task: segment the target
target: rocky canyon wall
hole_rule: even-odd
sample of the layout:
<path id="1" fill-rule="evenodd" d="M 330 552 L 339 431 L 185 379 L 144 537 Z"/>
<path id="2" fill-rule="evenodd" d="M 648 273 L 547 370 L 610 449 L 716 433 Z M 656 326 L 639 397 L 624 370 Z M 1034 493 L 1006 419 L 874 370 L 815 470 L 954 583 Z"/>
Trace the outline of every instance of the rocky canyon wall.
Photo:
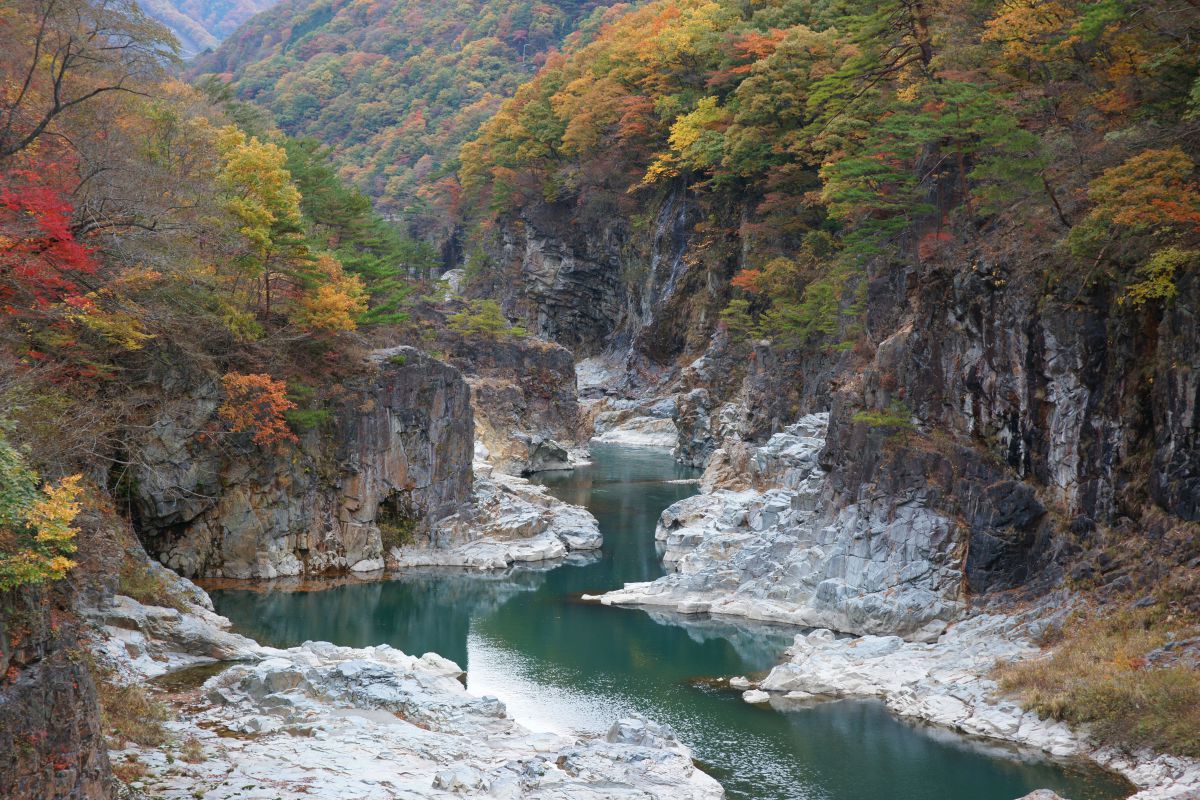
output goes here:
<path id="1" fill-rule="evenodd" d="M 831 411 L 823 462 L 833 504 L 886 517 L 913 503 L 935 510 L 949 525 L 941 556 L 959 559 L 968 596 L 1016 587 L 1044 588 L 1104 548 L 1098 530 L 1151 539 L 1176 522 L 1200 519 L 1200 381 L 1195 368 L 1200 345 L 1200 290 L 1196 276 L 1183 276 L 1175 299 L 1160 312 L 1123 305 L 1108 289 L 1047 267 L 1055 254 L 1033 254 L 986 240 L 933 258 L 875 259 L 864 263 L 859 306 L 862 329 L 843 336 L 847 348 L 819 344 L 786 350 L 763 343 L 733 342 L 717 321 L 748 243 L 737 240 L 739 209 L 699 207 L 696 198 L 677 188 L 639 211 L 640 224 L 616 214 L 588 226 L 567 210 L 534 204 L 503 226 L 502 245 L 494 255 L 501 281 L 483 289 L 501 297 L 509 314 L 584 356 L 602 354 L 625 367 L 625 392 L 672 397 L 680 460 L 702 467 L 726 441 L 760 443 L 806 413 Z M 1106 570 L 1105 581 L 1120 580 L 1128 570 Z"/>
<path id="2" fill-rule="evenodd" d="M 6 756 L 0 764 L 0 797 L 27 800 L 106 800 L 114 796 L 106 744 L 101 728 L 95 684 L 86 666 L 85 645 L 81 645 L 69 587 L 51 591 L 34 588 L 0 593 L 0 721 L 0 752 Z"/>
<path id="3" fill-rule="evenodd" d="M 489 462 L 502 473 L 513 475 L 570 467 L 568 448 L 579 443 L 581 432 L 573 353 L 565 347 L 537 337 L 504 336 L 491 339 L 465 337 L 445 328 L 440 331 L 438 344 L 450 363 L 460 370 L 470 387 L 476 440 L 486 447 Z"/>
<path id="4" fill-rule="evenodd" d="M 528 204 L 518 216 L 502 220 L 497 239 L 486 249 L 490 267 L 474 284 L 476 292 L 500 298 L 510 316 L 521 321 L 532 333 L 570 348 L 578 359 L 621 348 L 660 364 L 703 349 L 728 293 L 728 281 L 737 268 L 738 255 L 734 239 L 702 230 L 703 214 L 690 192 L 680 185 L 649 206 L 637 222 L 619 214 L 580 220 L 569 207 L 544 203 Z"/>
<path id="5" fill-rule="evenodd" d="M 187 389 L 136 441 L 132 487 L 136 523 L 148 549 L 169 566 L 187 576 L 263 578 L 346 569 L 381 569 L 384 546 L 377 518 L 384 515 L 417 537 L 427 536 L 433 522 L 457 512 L 470 498 L 474 434 L 469 388 L 457 370 L 412 348 L 399 347 L 373 352 L 367 375 L 349 385 L 328 426 L 304 434 L 296 447 L 257 448 L 246 436 L 205 437 L 219 402 L 215 386 Z"/>

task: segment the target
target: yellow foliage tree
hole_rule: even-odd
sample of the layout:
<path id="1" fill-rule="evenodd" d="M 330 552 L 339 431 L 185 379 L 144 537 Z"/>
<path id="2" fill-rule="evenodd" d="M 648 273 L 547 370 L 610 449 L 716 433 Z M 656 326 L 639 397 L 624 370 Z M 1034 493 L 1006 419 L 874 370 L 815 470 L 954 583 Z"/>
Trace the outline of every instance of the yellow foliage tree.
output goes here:
<path id="1" fill-rule="evenodd" d="M 1125 288 L 1122 300 L 1137 305 L 1154 300 L 1168 300 L 1175 296 L 1178 276 L 1200 263 L 1200 183 L 1195 178 L 1196 164 L 1180 147 L 1143 151 L 1103 173 L 1089 184 L 1088 197 L 1095 204 L 1082 222 L 1071 231 L 1071 244 L 1078 254 L 1098 249 L 1102 256 L 1105 248 L 1122 238 L 1150 242 L 1151 256 L 1134 269 L 1133 280 Z"/>
<path id="2" fill-rule="evenodd" d="M 77 530 L 72 524 L 80 509 L 81 475 L 64 478 L 56 487 L 48 484 L 40 487 L 38 475 L 27 466 L 22 455 L 5 440 L 0 437 L 0 590 L 7 590 L 26 585 L 33 585 L 63 578 L 75 564 L 68 556 L 74 552 Z"/>
<path id="3" fill-rule="evenodd" d="M 287 153 L 282 147 L 246 134 L 234 125 L 218 130 L 217 145 L 222 160 L 217 182 L 224 192 L 224 206 L 235 220 L 248 245 L 247 251 L 237 260 L 252 280 L 254 302 L 262 301 L 262 314 L 270 318 L 274 280 L 281 276 L 289 276 L 302 269 L 310 256 L 304 240 L 300 203 L 301 195 L 286 167 Z"/>
<path id="4" fill-rule="evenodd" d="M 322 282 L 303 294 L 292 317 L 296 323 L 307 329 L 331 333 L 351 331 L 356 328 L 357 318 L 367 311 L 366 292 L 359 276 L 345 274 L 340 262 L 332 254 L 324 253 L 317 256 L 314 267 Z"/>

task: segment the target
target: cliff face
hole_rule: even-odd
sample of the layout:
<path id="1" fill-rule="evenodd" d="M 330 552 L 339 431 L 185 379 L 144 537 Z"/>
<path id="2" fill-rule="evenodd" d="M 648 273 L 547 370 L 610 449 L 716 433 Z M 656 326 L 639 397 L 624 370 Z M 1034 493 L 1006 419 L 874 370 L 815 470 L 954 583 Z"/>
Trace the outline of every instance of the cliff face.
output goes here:
<path id="1" fill-rule="evenodd" d="M 1083 288 L 1081 276 L 1049 285 L 1040 264 L 1054 255 L 1007 252 L 992 241 L 987 249 L 925 264 L 913 259 L 873 262 L 867 269 L 861 301 L 864 330 L 850 350 L 809 346 L 788 351 L 762 343 L 733 343 L 716 322 L 745 243 L 710 232 L 737 229 L 738 209 L 697 208 L 685 194 L 674 191 L 644 210 L 653 231 L 639 237 L 633 224 L 615 216 L 591 227 L 537 204 L 506 226 L 500 260 L 504 286 L 493 286 L 512 315 L 532 321 L 540 332 L 578 350 L 577 357 L 601 353 L 626 366 L 626 382 L 635 390 L 641 373 L 661 376 L 653 391 L 674 396 L 679 459 L 702 467 L 725 442 L 762 442 L 807 412 L 832 411 L 823 459 L 831 504 L 886 518 L 909 506 L 927 507 L 949 522 L 936 560 L 956 564 L 971 595 L 1020 586 L 1044 587 L 1101 549 L 1100 528 L 1151 540 L 1174 521 L 1200 519 L 1200 381 L 1195 366 L 1200 344 L 1200 283 L 1194 275 L 1180 280 L 1178 294 L 1161 314 L 1122 305 L 1102 289 Z M 1106 570 L 1106 582 L 1122 577 L 1131 569 Z"/>
<path id="2" fill-rule="evenodd" d="M 539 336 L 565 345 L 579 358 L 625 347 L 660 364 L 703 348 L 726 298 L 728 280 L 736 269 L 736 251 L 722 234 L 697 232 L 702 212 L 686 189 L 675 188 L 649 209 L 645 219 L 636 223 L 618 214 L 585 221 L 575 218 L 568 207 L 537 203 L 523 208 L 519 217 L 502 221 L 499 238 L 488 253 L 494 265 L 482 291 L 502 299 L 507 311 Z"/>
<path id="3" fill-rule="evenodd" d="M 1155 536 L 1140 518 L 1154 508 L 1187 521 L 1197 519 L 1198 471 L 1195 353 L 1200 352 L 1194 311 L 1200 304 L 1195 278 L 1181 283 L 1179 295 L 1161 320 L 1120 309 L 1112 297 L 1046 293 L 1031 271 L 1013 262 L 979 263 L 972 269 L 929 273 L 893 266 L 872 275 L 869 326 L 880 342 L 868 366 L 839 388 L 825 461 L 836 466 L 841 490 L 853 495 L 865 486 L 891 482 L 896 495 L 911 487 L 938 488 L 937 505 L 963 520 L 970 536 L 966 568 L 970 588 L 977 591 L 1023 584 L 1058 554 L 1060 564 L 1071 562 L 1076 547 L 1087 548 L 1097 525 L 1123 530 L 1126 536 Z M 919 436 L 894 437 L 889 451 L 880 432 L 853 421 L 857 408 L 885 409 L 898 401 L 920 426 Z M 1067 528 L 1073 535 L 1054 539 Z"/>
<path id="4" fill-rule="evenodd" d="M 148 549 L 185 576 L 270 577 L 344 569 L 382 569 L 383 544 L 376 517 L 387 516 L 411 526 L 415 536 L 427 535 L 433 522 L 454 513 L 470 499 L 473 434 L 469 389 L 457 370 L 408 347 L 374 352 L 372 375 L 359 381 L 336 410 L 328 429 L 308 432 L 297 447 L 277 451 L 260 449 L 236 436 L 218 443 L 194 434 L 205 429 L 218 404 L 215 387 L 193 391 L 173 404 L 142 437 L 135 456 L 133 490 L 138 526 Z"/>
<path id="5" fill-rule="evenodd" d="M 567 448 L 581 436 L 574 361 L 571 351 L 559 345 L 539 339 L 522 337 L 502 337 L 490 340 L 464 337 L 447 330 L 440 333 L 439 346 L 447 353 L 448 361 L 461 370 L 470 387 L 476 439 L 487 448 L 490 462 L 502 473 L 513 475 L 569 467 Z"/>
<path id="6" fill-rule="evenodd" d="M 0 752 L 6 756 L 0 763 L 0 796 L 14 800 L 102 800 L 113 796 L 107 748 L 101 728 L 95 686 L 86 667 L 73 612 L 63 593 L 24 590 L 0 594 L 0 739 Z"/>

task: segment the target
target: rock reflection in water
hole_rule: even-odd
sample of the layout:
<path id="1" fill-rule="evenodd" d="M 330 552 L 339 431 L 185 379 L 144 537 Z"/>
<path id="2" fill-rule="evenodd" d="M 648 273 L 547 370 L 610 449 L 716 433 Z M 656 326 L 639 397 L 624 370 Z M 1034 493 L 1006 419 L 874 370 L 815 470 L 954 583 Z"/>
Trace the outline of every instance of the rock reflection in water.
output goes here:
<path id="1" fill-rule="evenodd" d="M 220 613 L 232 619 L 237 630 L 269 646 L 290 647 L 308 640 L 325 641 L 358 648 L 387 642 L 418 655 L 432 650 L 470 670 L 467 640 L 472 618 L 490 615 L 517 594 L 536 591 L 554 566 L 587 564 L 599 557 L 591 554 L 574 554 L 557 562 L 518 566 L 504 572 L 469 572 L 459 569 L 421 569 L 388 576 L 388 580 L 303 581 L 278 581 L 242 589 L 227 581 L 211 593 Z"/>
<path id="2" fill-rule="evenodd" d="M 570 473 L 550 473 L 537 478 L 561 499 L 586 505 L 598 520 L 606 541 L 598 560 L 546 570 L 522 569 L 499 574 L 451 572 L 406 573 L 398 581 L 340 586 L 323 592 L 265 594 L 218 593 L 214 601 L 243 631 L 281 645 L 322 638 L 357 647 L 385 642 L 415 655 L 434 650 L 466 667 L 470 691 L 498 696 L 518 720 L 533 727 L 561 731 L 605 731 L 615 718 L 634 710 L 673 727 L 708 770 L 724 783 L 730 800 L 878 800 L 885 797 L 901 800 L 1010 800 L 1046 786 L 1073 800 L 1109 800 L 1125 795 L 1124 786 L 1096 768 L 1080 772 L 1049 761 L 988 749 L 945 731 L 927 731 L 895 718 L 877 701 L 822 702 L 783 713 L 743 702 L 739 693 L 696 684 L 697 677 L 746 675 L 775 666 L 799 629 L 738 619 L 619 608 L 578 601 L 581 591 L 592 594 L 660 576 L 663 568 L 654 551 L 653 532 L 662 508 L 697 491 L 688 481 L 697 474 L 674 463 L 668 451 L 596 446 L 593 465 Z"/>

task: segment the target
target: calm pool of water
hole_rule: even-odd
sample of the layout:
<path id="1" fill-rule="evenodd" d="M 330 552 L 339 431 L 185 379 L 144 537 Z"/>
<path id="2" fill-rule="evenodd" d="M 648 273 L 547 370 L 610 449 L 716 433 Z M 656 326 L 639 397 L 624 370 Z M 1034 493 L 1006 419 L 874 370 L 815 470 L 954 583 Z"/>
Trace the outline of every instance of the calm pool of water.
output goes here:
<path id="1" fill-rule="evenodd" d="M 516 718 L 530 727 L 562 731 L 603 731 L 624 712 L 637 711 L 672 726 L 734 800 L 1012 800 L 1038 788 L 1051 788 L 1072 800 L 1111 800 L 1131 792 L 1121 780 L 1089 766 L 1062 764 L 895 719 L 877 702 L 840 701 L 784 713 L 744 704 L 738 695 L 695 684 L 697 678 L 740 675 L 767 669 L 777 662 L 796 630 L 781 627 L 613 608 L 578 602 L 579 593 L 602 591 L 663 574 L 652 538 L 661 509 L 697 489 L 685 480 L 696 476 L 659 450 L 597 446 L 592 466 L 540 478 L 561 499 L 587 506 L 598 519 L 606 540 L 601 554 L 545 569 L 516 569 L 500 576 L 432 571 L 407 574 L 397 580 L 346 584 L 318 591 L 213 591 L 216 609 L 233 620 L 238 630 L 271 645 L 291 646 L 312 638 L 353 646 L 388 643 L 409 653 L 439 652 L 467 669 L 470 691 L 500 697 Z"/>

